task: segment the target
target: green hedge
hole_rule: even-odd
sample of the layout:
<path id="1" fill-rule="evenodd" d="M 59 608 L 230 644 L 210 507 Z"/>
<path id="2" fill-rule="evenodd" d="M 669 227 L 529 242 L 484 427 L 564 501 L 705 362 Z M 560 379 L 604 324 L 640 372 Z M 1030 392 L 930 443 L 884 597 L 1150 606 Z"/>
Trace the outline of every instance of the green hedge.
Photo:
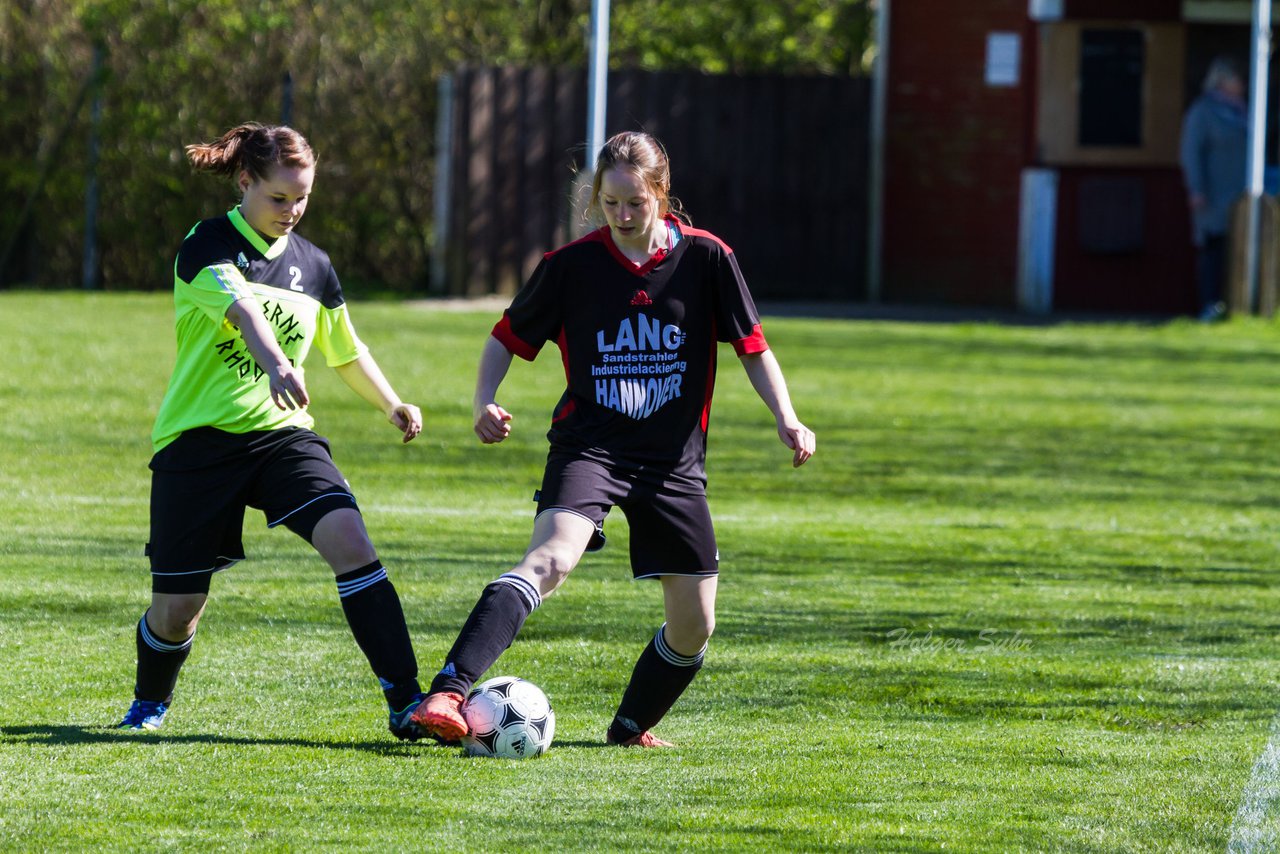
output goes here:
<path id="1" fill-rule="evenodd" d="M 234 0 L 9 0 L 0 11 L 0 177 L 7 201 L 0 209 L 0 253 L 12 249 L 0 273 L 0 284 L 62 288 L 81 282 L 93 86 L 81 103 L 76 98 L 92 77 L 94 45 L 102 47 L 100 150 L 98 159 L 100 284 L 107 289 L 167 289 L 174 249 L 191 224 L 236 203 L 230 182 L 192 173 L 182 157 L 184 144 L 212 138 L 241 120 L 281 121 L 287 72 L 292 80 L 290 123 L 306 134 L 321 157 L 315 195 L 302 232 L 329 251 L 344 282 L 402 293 L 425 292 L 430 262 L 438 79 L 461 64 L 583 63 L 590 0 L 278 0 L 249 4 Z M 760 71 L 844 72 L 862 63 L 869 32 L 866 0 L 729 0 L 716 4 L 682 0 L 613 3 L 611 45 L 614 62 L 649 67 L 695 67 L 717 72 Z"/>

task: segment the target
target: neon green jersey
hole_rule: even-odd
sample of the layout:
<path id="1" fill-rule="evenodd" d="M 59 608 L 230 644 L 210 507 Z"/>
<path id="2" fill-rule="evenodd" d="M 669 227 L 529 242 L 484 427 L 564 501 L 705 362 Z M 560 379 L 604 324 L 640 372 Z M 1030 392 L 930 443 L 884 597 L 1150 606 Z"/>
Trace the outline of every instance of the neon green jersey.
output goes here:
<path id="1" fill-rule="evenodd" d="M 175 262 L 174 294 L 177 359 L 151 435 L 157 452 L 186 430 L 206 425 L 234 433 L 294 427 L 309 428 L 315 423 L 307 409 L 281 410 L 271 401 L 268 378 L 252 359 L 237 328 L 226 319 L 226 311 L 236 300 L 253 299 L 260 304 L 283 352 L 295 366 L 301 366 L 314 342 L 330 367 L 346 364 L 368 352 L 351 324 L 338 279 L 327 254 L 297 234 L 283 236 L 269 244 L 250 227 L 236 207 L 223 216 L 199 222 L 185 238 Z"/>

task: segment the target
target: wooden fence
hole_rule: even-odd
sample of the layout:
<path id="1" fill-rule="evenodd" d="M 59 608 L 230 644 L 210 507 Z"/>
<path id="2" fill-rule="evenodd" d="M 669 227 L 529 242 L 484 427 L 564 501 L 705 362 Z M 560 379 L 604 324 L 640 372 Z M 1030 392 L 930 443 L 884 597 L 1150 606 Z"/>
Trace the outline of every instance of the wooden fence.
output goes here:
<path id="1" fill-rule="evenodd" d="M 865 297 L 870 84 L 866 78 L 831 77 L 727 76 L 625 70 L 610 72 L 606 135 L 629 129 L 647 130 L 664 142 L 672 163 L 672 188 L 698 227 L 710 229 L 734 248 L 756 299 L 857 300 Z M 436 210 L 436 247 L 431 289 L 438 294 L 460 296 L 514 293 L 545 253 L 584 232 L 575 198 L 575 173 L 585 163 L 586 75 L 580 68 L 463 68 L 442 83 Z"/>

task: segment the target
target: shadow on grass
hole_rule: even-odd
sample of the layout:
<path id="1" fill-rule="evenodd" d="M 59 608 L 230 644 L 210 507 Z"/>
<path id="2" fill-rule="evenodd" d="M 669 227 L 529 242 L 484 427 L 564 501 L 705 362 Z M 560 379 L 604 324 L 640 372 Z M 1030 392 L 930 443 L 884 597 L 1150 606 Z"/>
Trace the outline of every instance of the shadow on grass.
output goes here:
<path id="1" fill-rule="evenodd" d="M 298 738 L 243 737 L 208 734 L 174 735 L 151 732 L 123 732 L 107 726 L 0 726 L 0 741 L 29 745 L 56 746 L 135 743 L 140 744 L 194 744 L 295 747 L 358 751 L 379 754 L 401 756 L 420 750 L 462 752 L 458 745 L 445 745 L 429 740 L 415 742 L 369 741 L 340 742 Z M 601 741 L 567 741 L 555 740 L 554 748 L 603 748 L 611 746 Z"/>
<path id="2" fill-rule="evenodd" d="M 123 744 L 131 741 L 138 744 L 216 744 L 258 746 L 278 746 L 363 751 L 367 752 L 400 755 L 413 747 L 425 747 L 429 749 L 456 749 L 428 741 L 409 743 L 386 741 L 327 741 L 314 739 L 231 736 L 208 734 L 174 735 L 151 732 L 141 733 L 120 731 L 108 726 L 46 725 L 42 726 L 0 726 L 0 739 L 31 745 L 59 746 L 97 744 Z"/>

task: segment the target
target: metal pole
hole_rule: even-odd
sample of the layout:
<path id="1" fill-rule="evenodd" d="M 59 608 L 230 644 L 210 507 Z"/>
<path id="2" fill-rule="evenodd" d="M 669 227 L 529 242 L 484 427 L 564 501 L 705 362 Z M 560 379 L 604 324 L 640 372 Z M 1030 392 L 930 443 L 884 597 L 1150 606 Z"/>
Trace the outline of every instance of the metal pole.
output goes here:
<path id="1" fill-rule="evenodd" d="M 1271 0 L 1254 1 L 1253 6 L 1253 50 L 1250 80 L 1250 144 L 1247 154 L 1247 187 L 1249 195 L 1245 265 L 1247 301 L 1246 310 L 1251 313 L 1257 310 L 1259 267 L 1259 240 L 1261 229 L 1261 199 L 1264 189 L 1264 174 L 1265 158 L 1264 147 L 1266 124 L 1269 56 L 1271 43 Z"/>
<path id="2" fill-rule="evenodd" d="M 876 4 L 876 39 L 877 51 L 873 72 L 872 109 L 870 146 L 871 150 L 868 200 L 867 275 L 867 301 L 874 304 L 881 302 L 882 287 L 883 184 L 884 180 L 885 138 L 889 44 L 889 12 L 890 0 L 879 0 Z"/>
<path id="3" fill-rule="evenodd" d="M 610 0 L 592 0 L 591 15 L 591 32 L 589 48 L 589 61 L 587 137 L 587 171 L 594 171 L 599 150 L 604 143 L 605 125 L 609 43 L 609 20 Z"/>
<path id="4" fill-rule="evenodd" d="M 102 70 L 105 53 L 105 47 L 100 43 L 94 46 L 92 62 L 93 96 L 90 115 L 90 129 L 85 197 L 85 230 L 82 263 L 82 286 L 86 291 L 99 289 L 99 256 L 97 226 L 99 194 L 98 170 L 102 113 Z"/>

